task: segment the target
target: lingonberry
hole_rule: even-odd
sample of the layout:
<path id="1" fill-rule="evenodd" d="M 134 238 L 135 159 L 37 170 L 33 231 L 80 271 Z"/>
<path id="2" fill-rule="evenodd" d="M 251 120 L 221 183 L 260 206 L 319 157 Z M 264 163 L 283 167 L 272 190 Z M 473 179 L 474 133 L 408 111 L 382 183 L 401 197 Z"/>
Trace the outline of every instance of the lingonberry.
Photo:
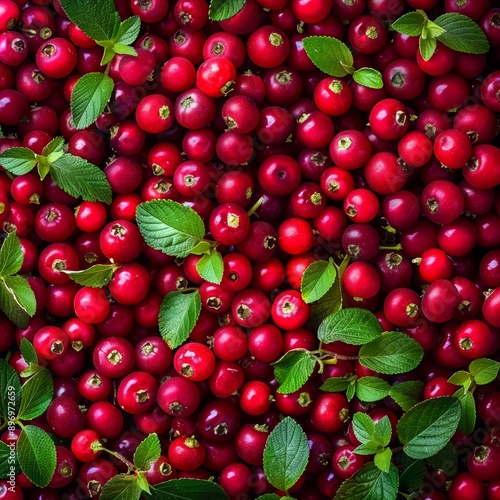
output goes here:
<path id="1" fill-rule="evenodd" d="M 112 390 L 112 383 L 109 377 L 102 374 L 95 370 L 88 370 L 81 375 L 78 381 L 78 389 L 80 394 L 86 399 L 93 402 L 105 400 Z"/>
<path id="2" fill-rule="evenodd" d="M 358 188 L 350 192 L 346 197 L 343 205 L 345 214 L 354 222 L 361 223 L 365 223 L 371 221 L 376 216 L 379 209 L 379 201 L 375 194 L 371 191 L 365 188 Z"/>
<path id="3" fill-rule="evenodd" d="M 183 471 L 191 471 L 196 469 L 202 465 L 205 458 L 205 448 L 195 437 L 177 437 L 170 445 L 168 451 L 168 457 L 171 464 L 174 468 Z"/>
<path id="4" fill-rule="evenodd" d="M 82 489 L 79 495 L 84 494 L 90 497 L 99 495 L 103 487 L 110 479 L 118 474 L 118 471 L 111 461 L 102 458 L 98 458 L 90 462 L 83 464 L 78 473 L 77 480 L 78 487 Z"/>
<path id="5" fill-rule="evenodd" d="M 267 321 L 271 314 L 271 306 L 269 298 L 262 292 L 256 289 L 248 288 L 237 293 L 234 298 L 231 304 L 231 310 L 233 318 L 240 326 L 254 328 L 263 324 Z"/>
<path id="6" fill-rule="evenodd" d="M 459 187 L 447 180 L 436 180 L 427 185 L 422 192 L 421 199 L 422 208 L 426 217 L 433 222 L 439 224 L 446 224 L 455 220 L 462 213 L 464 206 L 464 198 Z"/>
<path id="7" fill-rule="evenodd" d="M 337 431 L 342 428 L 349 417 L 349 403 L 343 394 L 337 393 L 321 393 L 315 400 L 309 414 L 312 425 L 320 432 L 332 433 Z"/>
<path id="8" fill-rule="evenodd" d="M 91 462 L 97 458 L 101 454 L 102 446 L 101 438 L 94 430 L 86 429 L 77 433 L 71 440 L 71 450 L 74 456 L 81 462 Z"/>
<path id="9" fill-rule="evenodd" d="M 93 362 L 96 369 L 101 373 L 107 377 L 114 378 L 120 378 L 130 373 L 135 363 L 134 349 L 128 340 L 118 337 L 108 337 L 99 341 L 94 348 L 93 355 Z"/>
<path id="10" fill-rule="evenodd" d="M 355 454 L 353 451 L 356 447 L 353 445 L 345 445 L 336 449 L 332 457 L 332 467 L 334 472 L 342 479 L 347 479 L 351 477 L 366 463 L 366 459 L 364 456 Z"/>
<path id="11" fill-rule="evenodd" d="M 87 323 L 95 324 L 104 321 L 110 312 L 110 302 L 104 290 L 99 288 L 86 287 L 82 287 L 76 294 L 74 298 L 74 310 L 79 319 Z"/>
<path id="12" fill-rule="evenodd" d="M 85 414 L 85 418 L 89 429 L 93 430 L 99 434 L 102 438 L 110 439 L 119 435 L 122 431 L 124 420 L 123 415 L 118 408 L 111 403 L 106 401 L 98 401 L 90 405 Z"/>
<path id="13" fill-rule="evenodd" d="M 117 262 L 129 262 L 138 257 L 142 249 L 143 240 L 138 228 L 135 224 L 125 220 L 117 220 L 106 225 L 102 230 L 100 234 L 100 246 L 103 253 L 108 259 Z"/>
<path id="14" fill-rule="evenodd" d="M 195 382 L 198 382 L 207 379 L 212 373 L 215 366 L 215 358 L 213 353 L 206 345 L 195 342 L 188 342 L 182 346 L 174 353 L 173 364 L 175 370 L 178 374 Z"/>
<path id="15" fill-rule="evenodd" d="M 47 422 L 55 434 L 63 438 L 71 438 L 84 429 L 86 425 L 85 417 L 75 400 L 68 396 L 56 396 L 47 408 Z"/>
<path id="16" fill-rule="evenodd" d="M 448 489 L 448 495 L 451 500 L 458 500 L 463 498 L 467 498 L 471 500 L 480 500 L 485 498 L 485 487 L 482 481 L 468 472 L 462 472 L 453 478 Z"/>
<path id="17" fill-rule="evenodd" d="M 158 389 L 157 402 L 161 409 L 169 415 L 181 417 L 186 417 L 192 415 L 197 409 L 201 398 L 199 389 L 195 383 L 181 376 L 176 376 L 168 379 L 163 382 Z"/>
<path id="18" fill-rule="evenodd" d="M 438 323 L 444 323 L 448 321 L 453 317 L 460 302 L 460 297 L 457 288 L 451 282 L 446 279 L 437 279 L 428 286 L 423 295 L 421 304 L 422 312 L 428 320 Z"/>
<path id="19" fill-rule="evenodd" d="M 156 397 L 158 389 L 158 385 L 154 377 L 148 373 L 141 371 L 136 371 L 125 376 L 121 381 L 117 390 L 117 401 L 119 406 L 128 414 L 139 414 L 144 413 L 152 409 L 156 402 Z"/>
<path id="20" fill-rule="evenodd" d="M 244 413 L 253 416 L 262 415 L 269 409 L 271 401 L 271 392 L 269 387 L 266 383 L 259 380 L 250 380 L 243 385 L 243 386 L 240 390 L 239 404 Z"/>
<path id="21" fill-rule="evenodd" d="M 400 138 L 407 132 L 409 125 L 409 115 L 406 107 L 400 100 L 389 98 L 381 101 L 374 106 L 370 113 L 369 119 L 371 128 L 376 135 L 382 139 L 387 140 L 392 140 Z"/>

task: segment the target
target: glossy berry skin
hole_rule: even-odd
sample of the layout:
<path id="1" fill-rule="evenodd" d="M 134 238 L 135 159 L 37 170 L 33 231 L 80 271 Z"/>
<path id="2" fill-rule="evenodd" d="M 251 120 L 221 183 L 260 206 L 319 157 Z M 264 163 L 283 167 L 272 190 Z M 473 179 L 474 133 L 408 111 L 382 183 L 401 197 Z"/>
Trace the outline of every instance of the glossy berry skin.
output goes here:
<path id="1" fill-rule="evenodd" d="M 68 348 L 69 344 L 69 339 L 65 331 L 55 326 L 46 326 L 38 330 L 33 339 L 33 345 L 38 356 L 39 356 L 47 360 L 52 360 L 56 359 L 64 354 Z"/>
<path id="2" fill-rule="evenodd" d="M 174 354 L 173 363 L 174 368 L 178 374 L 195 382 L 198 382 L 207 379 L 212 373 L 215 367 L 215 358 L 212 351 L 206 345 L 194 342 L 189 342 L 180 347 Z"/>
<path id="3" fill-rule="evenodd" d="M 159 386 L 157 401 L 161 409 L 166 413 L 173 416 L 188 417 L 196 411 L 200 402 L 200 392 L 195 383 L 182 377 L 178 376 L 166 380 Z"/>
<path id="4" fill-rule="evenodd" d="M 277 295 L 272 304 L 271 315 L 274 323 L 280 328 L 286 330 L 295 330 L 303 326 L 309 317 L 310 307 L 303 299 L 300 292 L 297 290 L 286 290 Z"/>
<path id="5" fill-rule="evenodd" d="M 125 339 L 118 337 L 107 337 L 98 342 L 94 349 L 93 356 L 93 362 L 96 369 L 105 376 L 112 378 L 119 378 L 124 376 L 131 372 L 135 362 L 134 350 L 130 342 Z"/>
<path id="6" fill-rule="evenodd" d="M 392 140 L 400 138 L 407 132 L 409 125 L 409 118 L 406 106 L 398 100 L 390 98 L 381 101 L 375 105 L 370 113 L 369 122 L 370 120 L 370 126 L 375 134 L 382 139 L 387 140 Z"/>
<path id="7" fill-rule="evenodd" d="M 173 467 L 181 471 L 191 471 L 196 469 L 201 466 L 205 458 L 205 449 L 201 443 L 193 437 L 178 437 L 169 445 L 168 456 L 169 460 Z"/>
<path id="8" fill-rule="evenodd" d="M 81 431 L 74 436 L 71 442 L 71 451 L 78 460 L 82 462 L 90 462 L 96 459 L 102 451 L 98 448 L 102 447 L 101 438 L 95 431 L 87 429 Z"/>
<path id="9" fill-rule="evenodd" d="M 232 203 L 225 203 L 217 207 L 211 214 L 209 222 L 210 231 L 215 239 L 220 243 L 226 245 L 236 245 L 244 240 L 250 228 L 250 221 L 248 216 L 244 209 L 240 206 Z"/>
<path id="10" fill-rule="evenodd" d="M 142 414 L 152 409 L 156 401 L 156 396 L 158 389 L 158 385 L 155 378 L 148 373 L 139 371 L 130 373 L 123 378 L 118 387 L 117 394 L 117 400 L 118 404 L 126 413 L 133 414 Z"/>
<path id="11" fill-rule="evenodd" d="M 453 339 L 456 347 L 462 356 L 473 359 L 475 359 L 486 356 L 491 352 L 492 348 L 496 345 L 494 335 L 490 328 L 484 323 L 484 322 L 474 319 L 461 323 L 455 332 Z"/>
<path id="12" fill-rule="evenodd" d="M 481 500 L 485 498 L 485 488 L 483 482 L 468 472 L 462 472 L 453 479 L 448 490 L 448 495 L 451 500 L 459 500 L 465 498 L 472 500 Z"/>
<path id="13" fill-rule="evenodd" d="M 349 417 L 349 404 L 343 394 L 337 393 L 321 393 L 316 399 L 310 411 L 310 416 L 311 422 L 318 431 L 326 433 L 332 433 L 341 429 Z"/>

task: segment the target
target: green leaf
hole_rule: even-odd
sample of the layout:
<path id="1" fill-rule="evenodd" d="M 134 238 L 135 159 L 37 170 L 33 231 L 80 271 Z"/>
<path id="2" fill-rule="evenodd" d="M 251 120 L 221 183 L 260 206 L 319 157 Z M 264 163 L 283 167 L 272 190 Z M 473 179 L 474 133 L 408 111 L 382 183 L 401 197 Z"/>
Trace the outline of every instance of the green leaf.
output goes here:
<path id="1" fill-rule="evenodd" d="M 113 46 L 106 46 L 109 44 L 104 44 L 104 42 L 99 42 L 100 45 L 106 45 L 104 49 L 103 54 L 101 61 L 101 66 L 105 66 L 106 65 L 110 62 L 112 61 L 116 54 L 115 50 L 114 49 L 115 45 L 114 42 L 108 42 Z"/>
<path id="2" fill-rule="evenodd" d="M 441 34 L 445 33 L 446 30 L 439 26 L 437 24 L 430 20 L 428 20 L 425 27 L 426 32 L 428 37 L 436 38 L 440 36 Z"/>
<path id="3" fill-rule="evenodd" d="M 444 447 L 454 434 L 460 421 L 461 411 L 460 402 L 454 397 L 439 397 L 419 403 L 402 416 L 397 425 L 398 437 L 403 444 L 405 453 L 413 458 L 419 459 L 431 457 Z"/>
<path id="4" fill-rule="evenodd" d="M 407 411 L 421 401 L 424 387 L 424 383 L 420 381 L 407 381 L 393 386 L 390 390 L 389 395 L 404 411 Z"/>
<path id="5" fill-rule="evenodd" d="M 410 493 L 420 490 L 421 487 L 424 480 L 425 470 L 425 463 L 421 460 L 415 460 L 407 466 L 404 466 L 402 472 L 400 476 L 400 490 Z"/>
<path id="6" fill-rule="evenodd" d="M 396 332 L 386 332 L 382 335 L 369 343 L 362 346 L 359 352 L 359 361 L 362 365 L 382 374 L 398 374 L 410 371 L 417 367 L 422 359 L 424 353 L 422 347 L 413 339 L 404 333 L 395 331 Z"/>
<path id="7" fill-rule="evenodd" d="M 374 457 L 374 463 L 378 468 L 384 472 L 388 473 L 390 469 L 392 457 L 392 452 L 390 448 L 385 448 L 384 450 L 377 453 Z"/>
<path id="8" fill-rule="evenodd" d="M 470 373 L 466 371 L 462 370 L 459 370 L 449 377 L 448 382 L 454 385 L 461 386 L 469 385 L 469 387 L 472 381 L 472 377 Z"/>
<path id="9" fill-rule="evenodd" d="M 172 256 L 179 257 L 186 257 L 201 241 L 205 233 L 205 227 L 202 219 L 193 209 L 171 200 L 154 200 L 142 203 L 137 207 L 136 216 L 137 223 L 146 243 L 150 246 Z"/>
<path id="10" fill-rule="evenodd" d="M 351 401 L 355 395 L 355 386 L 354 384 L 350 384 L 347 388 L 346 393 L 346 397 L 348 401 Z"/>
<path id="11" fill-rule="evenodd" d="M 64 137 L 58 136 L 53 139 L 43 148 L 42 152 L 42 156 L 52 161 L 56 159 L 64 154 Z"/>
<path id="12" fill-rule="evenodd" d="M 209 253 L 213 247 L 213 246 L 210 242 L 205 240 L 201 240 L 196 246 L 191 249 L 190 254 L 198 255 L 202 255 L 206 253 Z"/>
<path id="13" fill-rule="evenodd" d="M 51 164 L 50 173 L 53 180 L 59 187 L 72 196 L 76 198 L 82 197 L 86 201 L 101 201 L 105 203 L 110 204 L 112 200 L 112 194 L 111 187 L 103 171 L 98 167 L 88 162 L 82 158 L 68 154 L 66 154 Z"/>
<path id="14" fill-rule="evenodd" d="M 23 251 L 18 237 L 15 232 L 12 232 L 7 235 L 0 249 L 0 276 L 9 276 L 18 272 L 21 268 L 23 261 Z"/>
<path id="15" fill-rule="evenodd" d="M 8 362 L 3 359 L 0 359 L 0 386 L 2 389 L 0 396 L 0 417 L 6 421 L 13 421 L 18 412 L 19 405 L 21 404 L 21 385 L 19 377 L 16 371 L 12 368 Z"/>
<path id="16" fill-rule="evenodd" d="M 98 72 L 91 72 L 80 77 L 74 86 L 71 97 L 71 108 L 73 121 L 77 129 L 83 129 L 92 124 L 102 112 L 109 101 L 114 87 L 114 82 L 108 75 Z"/>
<path id="17" fill-rule="evenodd" d="M 472 20 L 468 17 L 464 15 L 456 13 L 450 13 L 441 15 L 433 22 L 442 28 L 446 31 L 438 37 L 439 41 L 450 48 L 457 51 L 474 54 L 480 54 L 489 52 L 489 44 L 485 34 L 481 28 Z"/>
<path id="18" fill-rule="evenodd" d="M 302 276 L 301 283 L 301 292 L 304 302 L 311 303 L 323 297 L 328 290 L 332 287 L 336 277 L 336 270 L 333 264 L 329 261 L 320 260 L 311 263 L 305 270 Z"/>
<path id="19" fill-rule="evenodd" d="M 20 472 L 20 468 L 18 463 L 16 446 L 14 441 L 12 441 L 12 447 L 2 441 L 0 441 L 0 479 L 4 479 L 9 477 L 12 473 L 16 474 Z M 7 435 L 7 440 L 9 440 L 9 435 Z"/>
<path id="20" fill-rule="evenodd" d="M 31 149 L 23 147 L 12 147 L 0 153 L 0 165 L 4 167 L 5 170 L 15 175 L 23 175 L 31 171 L 37 163 L 36 155 Z"/>
<path id="21" fill-rule="evenodd" d="M 202 498 L 209 500 L 228 500 L 228 496 L 224 490 L 217 484 L 209 480 L 189 479 L 182 478 L 166 481 L 157 485 L 151 486 L 151 494 L 153 500 L 190 500 Z"/>
<path id="22" fill-rule="evenodd" d="M 382 451 L 383 450 L 383 446 L 379 443 L 375 441 L 371 440 L 360 445 L 353 450 L 353 453 L 361 455 L 374 455 Z"/>
<path id="23" fill-rule="evenodd" d="M 320 325 L 318 331 L 318 338 L 325 343 L 330 343 L 339 340 L 349 344 L 356 345 L 366 344 L 378 338 L 382 332 L 382 328 L 376 317 L 368 310 L 357 308 L 347 308 L 339 311 L 326 318 Z"/>
<path id="24" fill-rule="evenodd" d="M 276 380 L 280 385 L 276 392 L 282 394 L 290 394 L 300 389 L 307 381 L 313 372 L 317 360 L 309 351 L 301 349 L 298 349 L 289 351 L 274 364 L 274 373 Z"/>
<path id="25" fill-rule="evenodd" d="M 290 417 L 285 417 L 271 432 L 267 439 L 264 451 L 263 462 L 264 471 L 269 482 L 276 488 L 283 491 L 286 491 L 295 484 L 304 471 L 308 461 L 309 451 L 307 436 L 299 425 Z"/>
<path id="26" fill-rule="evenodd" d="M 500 363 L 491 359 L 486 358 L 474 359 L 470 364 L 469 367 L 470 374 L 474 377 L 475 384 L 480 385 L 485 385 L 489 383 L 494 381 L 497 377 L 500 369 Z"/>
<path id="27" fill-rule="evenodd" d="M 260 496 L 255 499 L 257 500 L 279 500 L 283 497 L 280 497 L 277 495 L 273 493 L 269 493 L 261 495 Z"/>
<path id="28" fill-rule="evenodd" d="M 209 17 L 210 19 L 216 21 L 220 21 L 228 19 L 236 15 L 243 7 L 245 3 L 245 0 L 210 0 Z"/>
<path id="29" fill-rule="evenodd" d="M 32 343 L 25 338 L 21 338 L 20 349 L 22 356 L 24 360 L 28 365 L 31 363 L 38 364 L 38 357 Z"/>
<path id="30" fill-rule="evenodd" d="M 356 437 L 361 443 L 366 443 L 370 441 L 374 440 L 375 430 L 375 424 L 371 417 L 364 413 L 360 412 L 356 412 L 353 416 L 352 423 L 353 430 Z"/>
<path id="31" fill-rule="evenodd" d="M 421 12 L 415 11 L 403 15 L 398 19 L 391 24 L 392 28 L 399 33 L 404 34 L 410 36 L 419 36 L 421 33 L 425 23 L 426 19 Z"/>
<path id="32" fill-rule="evenodd" d="M 340 392 L 346 390 L 352 383 L 352 376 L 348 376 L 344 377 L 331 377 L 326 379 L 324 383 L 320 386 L 320 390 L 327 392 Z"/>
<path id="33" fill-rule="evenodd" d="M 202 278 L 206 281 L 213 283 L 220 284 L 222 280 L 223 275 L 224 267 L 222 256 L 217 250 L 213 249 L 210 253 L 203 254 L 201 258 L 196 265 L 196 269 Z"/>
<path id="34" fill-rule="evenodd" d="M 52 400 L 53 394 L 53 382 L 51 374 L 49 370 L 44 369 L 36 373 L 27 380 L 22 386 L 22 399 L 18 414 L 18 418 L 22 420 L 30 420 L 36 418 L 44 413 Z"/>
<path id="35" fill-rule="evenodd" d="M 113 0 L 100 0 L 97 2 L 93 0 L 79 0 L 76 2 L 73 0 L 61 0 L 61 4 L 68 18 L 81 29 L 84 33 L 95 41 L 102 40 L 113 39 L 116 35 L 120 26 L 120 18 L 116 10 Z"/>
<path id="36" fill-rule="evenodd" d="M 392 463 L 388 473 L 384 472 L 377 467 L 374 462 L 369 462 L 362 467 L 353 477 L 343 482 L 334 498 L 338 500 L 395 500 L 397 497 L 399 482 L 399 474 L 397 468 Z"/>
<path id="37" fill-rule="evenodd" d="M 120 23 L 117 35 L 114 39 L 117 44 L 130 45 L 135 42 L 139 34 L 140 30 L 141 24 L 139 16 L 131 16 Z"/>
<path id="38" fill-rule="evenodd" d="M 36 311 L 36 299 L 33 291 L 26 279 L 20 276 L 7 276 L 0 279 L 0 308 L 15 325 L 21 328 L 25 328 L 28 322 L 30 317 L 34 315 Z"/>
<path id="39" fill-rule="evenodd" d="M 20 434 L 17 444 L 18 460 L 21 468 L 26 475 L 36 486 L 43 487 L 47 486 L 51 479 L 55 471 L 56 465 L 56 449 L 54 443 L 48 434 L 40 428 L 32 425 L 26 425 Z"/>
<path id="40" fill-rule="evenodd" d="M 161 447 L 159 439 L 156 433 L 152 433 L 145 438 L 139 445 L 134 453 L 133 460 L 134 465 L 140 470 L 145 471 L 149 470 L 151 463 L 156 461 L 160 458 L 161 452 Z"/>
<path id="41" fill-rule="evenodd" d="M 137 56 L 137 51 L 132 47 L 122 44 L 118 43 L 114 45 L 113 50 L 115 54 L 124 54 L 128 55 Z"/>
<path id="42" fill-rule="evenodd" d="M 307 54 L 315 66 L 325 73 L 331 76 L 338 77 L 346 76 L 348 72 L 345 67 L 353 65 L 353 57 L 351 52 L 345 44 L 336 38 L 325 36 L 311 36 L 303 38 L 303 45 Z"/>
<path id="43" fill-rule="evenodd" d="M 451 476 L 454 476 L 457 472 L 459 467 L 458 460 L 457 452 L 452 442 L 448 442 L 438 453 L 426 459 L 430 466 L 437 470 L 440 470 L 445 472 Z"/>
<path id="44" fill-rule="evenodd" d="M 437 47 L 437 43 L 435 38 L 425 38 L 421 36 L 419 39 L 419 49 L 423 59 L 427 61 L 431 58 L 435 51 Z"/>
<path id="45" fill-rule="evenodd" d="M 462 433 L 467 434 L 471 434 L 475 428 L 476 420 L 476 407 L 474 398 L 471 392 L 461 387 L 454 395 L 459 401 L 461 406 L 461 414 L 459 423 L 458 428 Z"/>
<path id="46" fill-rule="evenodd" d="M 159 329 L 162 337 L 172 349 L 178 347 L 188 338 L 198 319 L 201 309 L 201 299 L 198 290 L 190 293 L 176 292 L 170 292 L 164 298 L 161 305 L 159 315 Z"/>
<path id="47" fill-rule="evenodd" d="M 142 492 L 135 475 L 121 473 L 115 476 L 106 482 L 101 491 L 100 496 L 100 500 L 139 500 Z"/>
<path id="48" fill-rule="evenodd" d="M 384 398 L 388 395 L 391 388 L 389 383 L 377 377 L 366 376 L 356 379 L 356 395 L 361 401 L 370 402 L 378 401 Z"/>
<path id="49" fill-rule="evenodd" d="M 97 288 L 101 288 L 107 285 L 111 281 L 114 271 L 119 267 L 115 264 L 96 264 L 86 269 L 78 271 L 70 271 L 68 270 L 62 271 L 66 274 L 76 283 L 85 286 Z"/>
<path id="50" fill-rule="evenodd" d="M 380 72 L 372 68 L 365 67 L 358 69 L 352 74 L 353 80 L 359 84 L 369 88 L 375 89 L 379 89 L 383 88 L 383 81 L 382 76 Z"/>
<path id="51" fill-rule="evenodd" d="M 150 486 L 147 479 L 143 473 L 139 471 L 136 474 L 137 485 L 138 485 L 140 489 L 150 495 L 151 491 Z"/>

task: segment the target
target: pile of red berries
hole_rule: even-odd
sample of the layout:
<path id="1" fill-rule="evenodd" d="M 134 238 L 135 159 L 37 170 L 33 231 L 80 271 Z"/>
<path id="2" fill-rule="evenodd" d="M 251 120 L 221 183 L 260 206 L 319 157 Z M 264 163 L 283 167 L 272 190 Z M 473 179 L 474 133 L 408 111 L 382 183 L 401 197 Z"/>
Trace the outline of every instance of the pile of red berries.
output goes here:
<path id="1" fill-rule="evenodd" d="M 308 464 L 286 494 L 298 500 L 326 500 L 369 462 L 369 457 L 353 452 L 360 443 L 351 423 L 352 414 L 363 411 L 375 422 L 389 417 L 395 463 L 401 472 L 412 466 L 396 455 L 402 448 L 395 431 L 404 409 L 388 396 L 374 402 L 319 389 L 328 378 L 377 377 L 392 386 L 414 380 L 422 385 L 417 400 L 454 396 L 459 386 L 467 386 L 477 420 L 472 433 L 455 432 L 451 442 L 458 458 L 450 468 L 426 460 L 411 499 L 500 500 L 500 380 L 472 386 L 460 378 L 472 361 L 485 357 L 500 362 L 500 8 L 494 0 L 237 0 L 113 0 L 121 21 L 138 15 L 140 32 L 104 61 L 105 49 L 69 18 L 58 0 L 0 0 L 0 153 L 31 150 L 34 159 L 19 156 L 19 164 L 33 161 L 29 172 L 0 161 L 0 221 L 5 255 L 10 233 L 17 235 L 23 257 L 12 274 L 0 253 L 0 281 L 23 278 L 37 299 L 32 315 L 14 299 L 0 295 L 0 348 L 5 360 L 0 377 L 10 395 L 9 364 L 23 385 L 23 404 L 9 417 L 7 399 L 0 406 L 0 440 L 14 449 L 25 446 L 24 425 L 41 428 L 56 445 L 56 465 L 49 481 L 20 458 L 10 473 L 7 447 L 0 448 L 0 499 L 74 500 L 99 497 L 106 482 L 127 473 L 147 482 L 143 489 L 178 478 L 213 479 L 232 500 L 251 500 L 269 492 L 284 496 L 264 473 L 263 453 L 270 433 L 286 415 L 293 417 L 306 433 L 309 450 Z M 358 361 L 359 344 L 319 342 L 317 328 L 334 306 L 304 299 L 304 273 L 312 263 L 331 260 L 336 271 L 337 305 L 372 311 L 385 332 L 401 331 L 423 348 L 423 361 L 408 374 L 379 374 Z M 390 28 L 390 23 L 417 9 L 433 20 L 446 13 L 458 13 L 477 23 L 491 48 L 479 54 L 461 52 L 438 40 L 432 56 L 423 58 L 418 38 Z M 138 208 L 158 200 L 189 208 L 202 222 L 201 251 L 153 247 L 138 219 Z M 352 76 L 334 77 L 316 67 L 302 41 L 308 37 L 334 37 L 351 47 L 354 69 L 371 68 L 379 71 L 382 85 L 364 85 Z M 55 168 L 61 155 L 77 156 L 103 171 L 110 198 L 74 193 Z M 299 390 L 283 395 L 275 375 L 274 364 L 292 350 L 309 351 L 325 361 Z M 112 81 L 111 98 L 88 124 L 76 119 L 80 77 L 104 72 Z M 140 468 L 136 451 L 140 443 L 155 433 L 162 453 Z M 48 402 L 28 403 L 31 378 L 54 385 Z M 166 308 L 170 296 L 199 297 L 199 310 Z M 77 278 L 85 270 L 107 274 L 97 285 Z M 235 10 L 227 19 L 213 21 L 215 9 Z M 168 245 L 172 248 L 185 223 L 181 217 Z M 48 151 L 56 136 L 64 139 L 60 150 Z M 215 253 L 209 273 L 200 261 Z M 184 339 L 171 340 L 191 320 Z M 90 112 L 93 97 L 80 111 L 79 117 Z M 161 223 L 150 231 L 163 235 Z"/>

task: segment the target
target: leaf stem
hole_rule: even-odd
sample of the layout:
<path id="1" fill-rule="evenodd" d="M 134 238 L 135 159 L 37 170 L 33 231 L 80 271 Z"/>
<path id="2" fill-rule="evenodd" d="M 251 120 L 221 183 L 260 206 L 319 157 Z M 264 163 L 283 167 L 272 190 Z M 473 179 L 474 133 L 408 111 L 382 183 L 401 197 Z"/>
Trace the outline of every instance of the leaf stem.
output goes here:
<path id="1" fill-rule="evenodd" d="M 117 452 L 108 449 L 103 446 L 99 447 L 104 451 L 113 456 L 125 464 L 130 472 L 135 472 L 137 469 L 133 463 L 132 463 L 121 454 Z"/>
<path id="2" fill-rule="evenodd" d="M 262 196 L 253 204 L 247 212 L 247 213 L 249 217 L 254 214 L 256 210 L 260 207 L 265 200 L 265 197 Z"/>

